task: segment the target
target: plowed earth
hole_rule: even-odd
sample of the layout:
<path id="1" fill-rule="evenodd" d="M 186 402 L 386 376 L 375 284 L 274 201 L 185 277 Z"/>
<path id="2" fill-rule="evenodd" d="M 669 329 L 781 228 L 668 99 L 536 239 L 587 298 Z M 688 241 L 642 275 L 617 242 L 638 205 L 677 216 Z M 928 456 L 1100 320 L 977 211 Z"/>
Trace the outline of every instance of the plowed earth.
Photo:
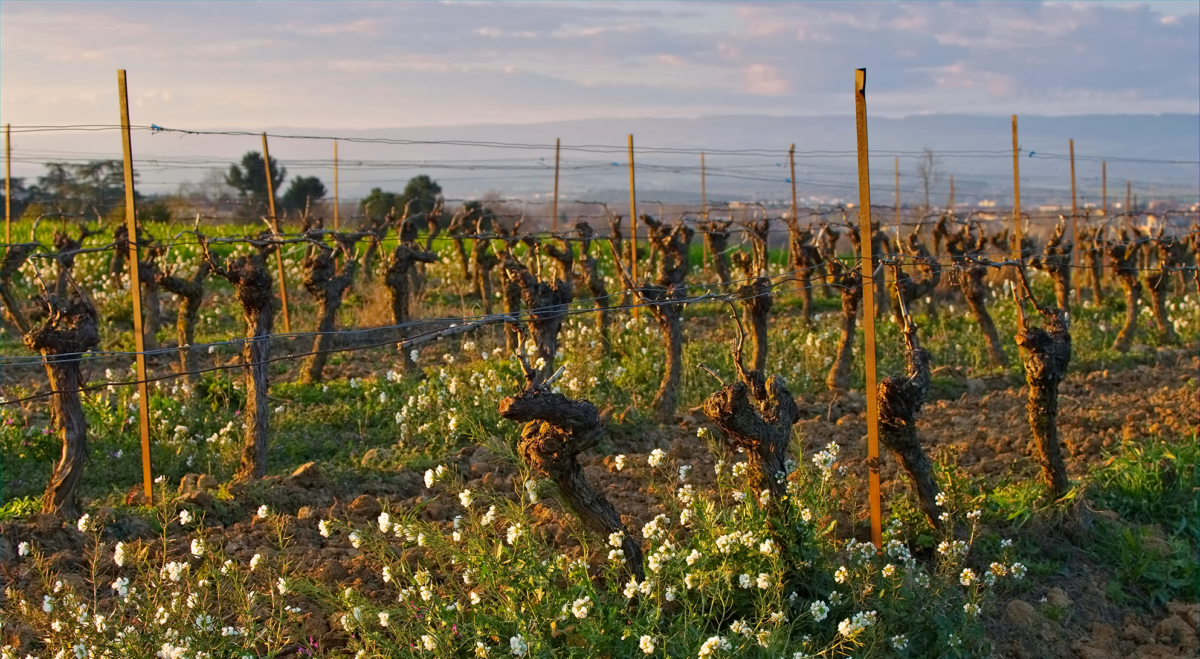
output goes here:
<path id="1" fill-rule="evenodd" d="M 207 510 L 209 540 L 243 563 L 256 553 L 273 555 L 270 527 L 252 514 L 261 503 L 288 517 L 292 556 L 303 573 L 336 588 L 351 587 L 368 597 L 388 598 L 378 569 L 341 534 L 326 540 L 317 531 L 318 519 L 350 519 L 370 524 L 380 512 L 382 500 L 393 507 L 408 508 L 423 504 L 420 517 L 448 524 L 461 510 L 451 496 L 426 490 L 419 471 L 366 471 L 360 480 L 331 484 L 312 463 L 287 476 L 233 488 L 234 501 L 218 501 L 199 488 L 186 493 L 187 502 Z M 1197 604 L 1174 601 L 1164 609 L 1131 609 L 1112 602 L 1105 594 L 1106 573 L 1080 556 L 1081 565 L 1068 565 L 1064 577 L 1040 577 L 1032 591 L 997 603 L 985 623 L 1000 657 L 1129 658 L 1162 659 L 1197 656 Z M 1078 477 L 1118 442 L 1153 436 L 1191 437 L 1200 423 L 1197 378 L 1200 362 L 1193 351 L 1173 354 L 1155 366 L 1071 376 L 1061 387 L 1060 431 L 1072 477 Z M 919 437 L 930 453 L 983 477 L 1039 478 L 1025 413 L 1026 389 L 1001 379 L 983 383 L 987 391 L 927 403 L 919 419 Z M 613 425 L 602 453 L 580 456 L 586 475 L 620 511 L 627 527 L 638 528 L 661 511 L 647 476 L 645 454 L 658 447 L 668 451 L 671 464 L 692 464 L 698 487 L 712 485 L 713 457 L 695 433 L 704 418 L 695 410 L 674 427 L 634 431 Z M 866 483 L 863 396 L 851 392 L 799 398 L 805 419 L 798 424 L 805 460 L 832 441 L 841 447 L 839 462 Z M 49 516 L 38 515 L 27 521 L 0 524 L 0 553 L 4 582 L 23 587 L 32 576 L 23 563 L 15 562 L 14 546 L 21 541 L 35 540 L 61 572 L 86 574 L 85 535 Z M 515 500 L 520 486 L 517 467 L 480 446 L 468 446 L 447 460 L 469 487 Z M 305 632 L 327 649 L 344 643 L 343 633 L 317 605 L 298 596 L 291 605 L 304 609 Z M 577 545 L 569 531 L 578 527 L 553 500 L 536 505 L 540 531 L 568 551 Z M 149 525 L 135 517 L 119 514 L 106 530 L 107 540 L 141 541 L 154 548 L 156 540 Z M 885 453 L 881 473 L 885 493 L 908 487 L 894 460 Z M 1072 543 L 1070 530 L 1061 527 L 1028 529 L 1040 542 Z M 176 521 L 168 527 L 174 555 L 186 556 L 188 540 Z M 114 578 L 115 566 L 102 557 L 97 581 Z M 618 472 L 612 455 L 624 453 L 632 466 Z M 1053 619 L 1043 614 L 1043 601 L 1066 613 Z M 5 629 L 6 638 L 16 633 L 27 644 L 32 630 Z M 423 549 L 406 550 L 402 558 L 416 564 Z M 67 576 L 65 580 L 83 583 L 83 576 Z"/>

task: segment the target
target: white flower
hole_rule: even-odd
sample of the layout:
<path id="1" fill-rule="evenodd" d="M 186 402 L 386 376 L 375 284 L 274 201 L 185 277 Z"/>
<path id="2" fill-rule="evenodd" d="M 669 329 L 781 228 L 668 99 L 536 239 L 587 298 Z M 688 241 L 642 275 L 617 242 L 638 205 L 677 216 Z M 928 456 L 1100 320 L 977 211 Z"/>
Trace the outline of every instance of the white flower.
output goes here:
<path id="1" fill-rule="evenodd" d="M 507 541 L 510 546 L 514 546 L 523 533 L 522 525 L 519 522 L 510 526 L 507 531 Z"/>
<path id="2" fill-rule="evenodd" d="M 86 532 L 89 530 L 90 514 L 85 514 L 81 516 L 77 522 L 77 527 L 80 532 Z"/>
<path id="3" fill-rule="evenodd" d="M 276 587 L 280 595 L 284 595 L 288 593 L 287 582 L 282 576 L 277 579 Z"/>
<path id="4" fill-rule="evenodd" d="M 617 471 L 622 471 L 626 463 L 626 455 L 622 454 L 618 455 L 614 458 L 614 465 Z"/>
<path id="5" fill-rule="evenodd" d="M 478 605 L 482 600 L 480 596 L 477 592 L 473 591 L 469 595 L 470 600 L 473 605 Z"/>
<path id="6" fill-rule="evenodd" d="M 840 584 L 844 584 L 848 578 L 849 574 L 847 569 L 845 566 L 841 566 L 835 571 L 834 578 L 836 582 Z"/>
<path id="7" fill-rule="evenodd" d="M 719 650 L 729 650 L 732 646 L 725 638 L 717 636 L 712 636 L 703 643 L 699 650 L 698 655 L 702 658 L 710 656 Z"/>
<path id="8" fill-rule="evenodd" d="M 205 552 L 205 546 L 202 540 L 198 538 L 191 540 L 191 554 L 196 557 L 202 557 Z"/>
<path id="9" fill-rule="evenodd" d="M 977 576 L 971 568 L 964 568 L 960 575 L 960 583 L 964 586 L 969 586 L 977 581 Z"/>
<path id="10" fill-rule="evenodd" d="M 877 613 L 874 611 L 856 613 L 853 617 L 844 620 L 840 623 L 838 628 L 839 632 L 842 636 L 851 637 L 857 634 L 869 626 L 873 625 L 877 618 Z"/>
<path id="11" fill-rule="evenodd" d="M 21 542 L 18 546 L 18 555 L 22 557 L 30 555 L 30 546 L 28 542 Z M 120 565 L 120 562 L 117 564 Z"/>
<path id="12" fill-rule="evenodd" d="M 687 556 L 686 561 L 689 566 L 694 565 L 696 561 L 700 560 L 703 556 L 697 549 L 693 549 L 691 553 Z"/>
<path id="13" fill-rule="evenodd" d="M 608 559 L 615 562 L 618 561 L 623 561 L 625 557 L 623 549 L 611 549 L 608 554 Z"/>
<path id="14" fill-rule="evenodd" d="M 249 564 L 251 571 L 254 571 L 261 562 L 262 558 L 261 554 L 253 554 L 253 556 Z"/>
<path id="15" fill-rule="evenodd" d="M 391 527 L 390 517 L 389 513 L 385 511 L 380 513 L 377 520 L 380 532 L 385 534 L 388 533 Z"/>
<path id="16" fill-rule="evenodd" d="M 362 538 L 358 531 L 354 531 L 349 535 L 349 539 L 353 547 L 357 548 L 361 547 L 362 542 Z"/>
<path id="17" fill-rule="evenodd" d="M 321 536 L 327 538 L 331 537 L 332 530 L 331 526 L 328 520 L 320 520 L 318 524 L 319 531 Z"/>
<path id="18" fill-rule="evenodd" d="M 415 349 L 411 349 L 409 354 L 410 360 L 415 362 L 418 358 L 419 354 L 419 350 Z"/>
<path id="19" fill-rule="evenodd" d="M 760 553 L 767 555 L 771 555 L 775 554 L 777 550 L 772 539 L 767 539 L 759 545 L 759 549 Z"/>
<path id="20" fill-rule="evenodd" d="M 511 652 L 514 656 L 521 657 L 528 653 L 528 646 L 522 635 L 519 634 L 510 638 L 510 644 Z"/>
<path id="21" fill-rule="evenodd" d="M 655 649 L 655 645 L 651 636 L 647 635 L 642 635 L 639 640 L 639 647 L 644 653 L 648 655 L 653 653 Z"/>
<path id="22" fill-rule="evenodd" d="M 572 613 L 576 618 L 581 619 L 587 618 L 591 601 L 590 597 L 586 596 L 582 598 L 576 599 L 571 606 Z"/>
<path id="23" fill-rule="evenodd" d="M 44 612 L 49 613 L 53 611 L 54 609 L 53 599 L 48 595 L 43 595 L 43 605 L 42 607 Z"/>
<path id="24" fill-rule="evenodd" d="M 757 584 L 758 588 L 763 589 L 769 589 L 771 586 L 771 580 L 769 575 L 765 573 L 760 573 L 757 578 Z"/>
<path id="25" fill-rule="evenodd" d="M 882 570 L 882 575 L 889 578 L 895 575 L 897 569 L 895 565 L 888 563 Z"/>
<path id="26" fill-rule="evenodd" d="M 1022 580 L 1028 569 L 1021 563 L 1017 562 L 1012 564 L 1009 570 L 1013 578 L 1017 580 Z"/>
<path id="27" fill-rule="evenodd" d="M 258 509 L 256 513 L 256 517 L 263 519 L 267 518 L 270 515 L 270 511 L 267 505 L 263 504 Z"/>
<path id="28" fill-rule="evenodd" d="M 436 640 L 433 636 L 427 634 L 421 636 L 421 642 L 425 649 L 431 651 L 436 650 L 438 646 Z"/>
<path id="29" fill-rule="evenodd" d="M 679 474 L 679 478 L 681 482 L 687 482 L 690 476 L 692 469 L 692 465 L 680 465 L 678 472 Z"/>
<path id="30" fill-rule="evenodd" d="M 948 499 L 947 495 L 944 491 L 940 491 L 935 497 L 935 502 L 938 507 L 944 507 L 946 504 Z"/>
<path id="31" fill-rule="evenodd" d="M 168 578 L 174 582 L 178 582 L 182 579 L 184 572 L 188 571 L 189 565 L 186 563 L 173 561 L 166 564 L 161 571 L 161 576 Z"/>
<path id="32" fill-rule="evenodd" d="M 636 596 L 639 586 L 636 578 L 631 577 L 623 589 L 623 593 L 626 598 L 631 599 Z"/>
<path id="33" fill-rule="evenodd" d="M 125 546 L 123 542 L 118 542 L 114 548 L 114 561 L 118 567 L 122 567 L 124 565 L 125 557 Z"/>
<path id="34" fill-rule="evenodd" d="M 739 578 L 739 586 L 744 589 L 748 589 L 752 587 L 753 583 L 753 578 L 748 574 L 742 574 Z"/>
<path id="35" fill-rule="evenodd" d="M 469 489 L 465 489 L 460 492 L 458 496 L 463 507 L 468 509 L 472 504 L 474 499 L 472 491 Z"/>
<path id="36" fill-rule="evenodd" d="M 829 607 L 824 601 L 816 600 L 810 606 L 810 612 L 814 619 L 819 622 L 825 619 L 829 612 Z"/>
<path id="37" fill-rule="evenodd" d="M 652 467 L 658 467 L 664 462 L 666 455 L 662 449 L 654 449 L 648 457 L 648 464 Z"/>
<path id="38" fill-rule="evenodd" d="M 968 616 L 975 617 L 979 615 L 981 611 L 981 607 L 977 604 L 971 603 L 969 602 L 964 605 L 964 611 Z"/>
<path id="39" fill-rule="evenodd" d="M 802 520 L 806 523 L 811 523 L 813 516 L 812 510 L 806 508 L 801 511 L 801 516 Z"/>
<path id="40" fill-rule="evenodd" d="M 664 594 L 664 598 L 668 601 L 674 601 L 676 598 L 676 594 L 677 592 L 675 586 L 670 586 L 665 589 Z"/>
<path id="41" fill-rule="evenodd" d="M 389 626 L 389 619 L 390 615 L 386 612 L 380 612 L 378 615 L 379 622 L 381 626 L 385 628 Z"/>
<path id="42" fill-rule="evenodd" d="M 908 643 L 907 636 L 902 634 L 891 637 L 891 642 L 894 648 L 899 651 L 904 651 L 907 647 Z"/>
<path id="43" fill-rule="evenodd" d="M 492 504 L 481 520 L 481 524 L 485 526 L 490 524 L 495 521 L 496 513 L 496 507 Z"/>
<path id="44" fill-rule="evenodd" d="M 611 547 L 619 548 L 622 546 L 625 536 L 622 530 L 609 534 L 608 543 Z"/>

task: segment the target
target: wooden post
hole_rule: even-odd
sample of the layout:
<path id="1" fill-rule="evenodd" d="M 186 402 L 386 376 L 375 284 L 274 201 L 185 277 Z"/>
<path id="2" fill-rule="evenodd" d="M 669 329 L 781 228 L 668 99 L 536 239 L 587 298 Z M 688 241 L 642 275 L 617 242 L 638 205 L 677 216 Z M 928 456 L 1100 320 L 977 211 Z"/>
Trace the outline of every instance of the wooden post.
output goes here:
<path id="1" fill-rule="evenodd" d="M 263 145 L 263 157 L 266 176 L 266 182 L 268 197 L 271 228 L 277 237 L 280 233 L 278 219 L 276 214 L 273 185 L 271 174 L 267 136 L 264 131 L 262 135 Z M 284 332 L 290 334 L 289 308 L 286 287 L 286 279 L 283 258 L 283 247 L 281 244 L 276 251 L 279 277 L 279 286 Z"/>
<path id="2" fill-rule="evenodd" d="M 637 220 L 635 174 L 634 153 L 634 141 L 632 133 L 628 137 L 628 146 L 630 189 L 631 249 L 631 273 L 634 284 L 638 286 L 637 234 Z M 639 308 L 640 298 L 635 296 L 633 313 L 635 320 L 639 317 Z"/>
<path id="3" fill-rule="evenodd" d="M 129 254 L 127 261 L 129 267 L 130 287 L 133 309 L 135 356 L 143 474 L 143 490 L 148 504 L 152 501 L 152 483 L 149 425 L 149 398 L 145 360 L 138 249 L 133 166 L 132 161 L 131 135 L 126 75 L 126 70 L 118 70 L 118 92 L 120 108 L 122 138 L 126 224 Z"/>
<path id="4" fill-rule="evenodd" d="M 899 176 L 898 157 L 894 157 L 895 185 L 895 219 L 898 230 L 901 223 L 901 210 L 900 193 Z"/>
<path id="5" fill-rule="evenodd" d="M 949 180 L 950 189 L 950 193 L 948 207 L 949 212 L 952 213 L 954 212 L 955 199 L 955 191 L 954 178 L 951 174 Z"/>
<path id="6" fill-rule="evenodd" d="M 1127 190 L 1125 208 L 1126 214 L 1132 213 L 1131 194 L 1131 180 L 1127 180 Z"/>
<path id="7" fill-rule="evenodd" d="M 1019 179 L 1019 161 L 1018 122 L 1017 115 L 1013 114 L 1012 119 L 1013 168 L 1014 184 L 1014 209 L 1013 220 L 1014 224 L 1013 239 L 1013 253 L 1012 258 L 1016 260 L 1021 258 L 1021 213 Z"/>
<path id="8" fill-rule="evenodd" d="M 558 227 L 558 209 L 559 187 L 559 172 L 560 150 L 560 138 L 556 138 L 555 159 L 554 190 L 554 196 L 552 204 L 552 233 L 557 233 Z"/>
<path id="9" fill-rule="evenodd" d="M 1103 215 L 1107 217 L 1108 213 L 1107 198 L 1107 184 L 1106 161 L 1102 161 L 1102 205 Z"/>
<path id="10" fill-rule="evenodd" d="M 338 145 L 336 139 L 333 143 L 334 161 L 334 197 L 333 220 L 334 231 L 340 231 L 339 203 L 340 199 L 339 190 L 339 178 Z"/>
<path id="11" fill-rule="evenodd" d="M 875 301 L 874 260 L 872 252 L 872 233 L 866 100 L 865 95 L 866 69 L 857 69 L 855 80 L 855 92 L 859 202 L 859 219 L 861 234 L 862 259 L 864 348 L 868 443 L 869 489 L 872 539 L 878 550 L 882 548 L 879 452 L 879 417 L 877 393 L 877 376 L 875 348 Z"/>
<path id="12" fill-rule="evenodd" d="M 706 198 L 706 178 L 705 155 L 703 151 L 701 153 L 701 190 L 702 196 L 701 217 L 704 222 L 707 222 L 708 216 Z M 708 273 L 708 239 L 702 239 L 702 270 Z"/>
<path id="13" fill-rule="evenodd" d="M 1080 274 L 1080 256 L 1077 215 L 1077 205 L 1074 148 L 1073 139 L 1069 139 L 1072 205 L 1071 227 L 1072 233 L 1072 261 L 1075 272 L 1074 281 L 1076 300 L 1081 300 L 1081 283 L 1083 278 Z"/>
<path id="14" fill-rule="evenodd" d="M 12 195 L 11 182 L 11 124 L 5 124 L 5 244 L 11 244 L 11 199 Z"/>
<path id="15" fill-rule="evenodd" d="M 794 143 L 790 146 L 789 153 L 789 162 L 792 200 L 791 204 L 792 220 L 798 225 L 798 208 L 796 187 L 795 168 L 794 155 L 795 147 Z"/>

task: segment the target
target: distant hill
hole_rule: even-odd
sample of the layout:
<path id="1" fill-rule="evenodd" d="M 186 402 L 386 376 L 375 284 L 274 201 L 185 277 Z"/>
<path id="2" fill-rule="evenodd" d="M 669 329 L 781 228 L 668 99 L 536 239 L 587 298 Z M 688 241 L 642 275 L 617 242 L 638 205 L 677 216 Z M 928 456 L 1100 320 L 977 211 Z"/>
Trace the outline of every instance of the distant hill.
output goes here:
<path id="1" fill-rule="evenodd" d="M 552 188 L 554 138 L 563 140 L 563 166 L 560 189 L 565 198 L 610 201 L 628 200 L 627 137 L 633 133 L 637 149 L 639 199 L 696 202 L 700 201 L 699 150 L 706 151 L 708 199 L 790 199 L 786 158 L 787 145 L 796 143 L 798 193 L 813 202 L 855 198 L 855 134 L 852 116 L 783 117 L 738 115 L 689 118 L 590 119 L 530 124 L 485 124 L 448 127 L 345 129 L 266 127 L 270 134 L 340 137 L 342 198 L 357 198 L 373 187 L 397 189 L 416 172 L 433 175 L 451 198 L 476 197 L 490 190 L 509 197 L 548 196 Z M 1100 114 L 1077 116 L 1020 116 L 1022 195 L 1030 204 L 1069 203 L 1068 139 L 1075 139 L 1078 190 L 1083 201 L 1099 202 L 1101 159 L 1108 158 L 1109 198 L 1123 198 L 1125 181 L 1130 178 L 1141 198 L 1160 197 L 1195 203 L 1200 192 L 1200 115 L 1126 115 Z M 915 166 L 924 147 L 933 149 L 942 175 L 930 195 L 938 204 L 948 195 L 949 175 L 955 175 L 956 198 L 965 203 L 991 198 L 1007 206 L 1012 194 L 1011 117 L 932 114 L 899 118 L 870 118 L 873 187 L 877 203 L 890 204 L 894 199 L 894 156 L 900 159 L 902 204 L 918 203 L 922 195 Z M 140 159 L 159 157 L 140 166 L 143 191 L 166 193 L 185 180 L 197 180 L 209 167 L 225 168 L 247 150 L 261 148 L 258 136 L 190 135 L 136 133 L 133 150 Z M 120 157 L 119 138 L 115 132 L 15 134 L 14 138 L 15 176 L 37 175 L 42 169 L 32 162 L 72 157 Z M 294 174 L 316 175 L 330 182 L 332 147 L 327 141 L 272 139 L 271 152 Z M 406 140 L 404 145 L 360 143 L 372 139 Z M 611 148 L 579 150 L 582 145 L 603 145 Z"/>

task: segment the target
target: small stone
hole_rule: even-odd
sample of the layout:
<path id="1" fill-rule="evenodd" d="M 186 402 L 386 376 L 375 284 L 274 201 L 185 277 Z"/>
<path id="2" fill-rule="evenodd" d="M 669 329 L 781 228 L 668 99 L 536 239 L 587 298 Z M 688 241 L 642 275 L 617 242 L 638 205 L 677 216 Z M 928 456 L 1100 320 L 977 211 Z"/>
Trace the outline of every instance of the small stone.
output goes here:
<path id="1" fill-rule="evenodd" d="M 1048 590 L 1046 594 L 1047 603 L 1056 607 L 1068 607 L 1072 604 L 1071 600 L 1063 590 L 1057 587 L 1055 587 Z"/>
<path id="2" fill-rule="evenodd" d="M 294 486 L 309 489 L 318 488 L 324 486 L 325 482 L 316 462 L 308 462 L 297 468 L 286 480 L 287 483 Z"/>
<path id="3" fill-rule="evenodd" d="M 1022 600 L 1015 599 L 1010 601 L 1006 608 L 1006 617 L 1010 623 L 1019 628 L 1026 630 L 1034 626 L 1038 619 L 1038 614 L 1032 605 Z"/>
<path id="4" fill-rule="evenodd" d="M 381 506 L 376 499 L 368 495 L 360 495 L 347 506 L 347 512 L 350 517 L 358 520 L 373 521 L 377 519 L 382 510 Z"/>

